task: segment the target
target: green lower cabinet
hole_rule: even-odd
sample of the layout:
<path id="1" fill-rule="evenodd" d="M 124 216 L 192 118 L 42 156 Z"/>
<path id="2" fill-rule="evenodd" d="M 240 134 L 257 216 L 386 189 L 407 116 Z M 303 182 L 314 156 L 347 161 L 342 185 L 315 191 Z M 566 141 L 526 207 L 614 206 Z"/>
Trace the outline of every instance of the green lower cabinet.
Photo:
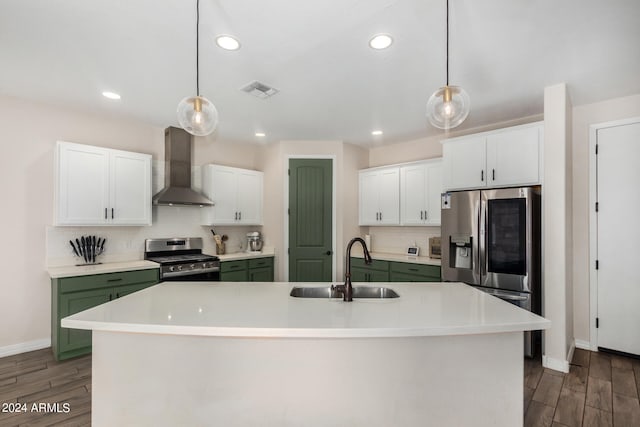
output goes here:
<path id="1" fill-rule="evenodd" d="M 52 309 L 51 338 L 55 360 L 62 360 L 90 353 L 91 349 L 91 331 L 65 328 L 60 326 L 61 319 L 68 316 L 124 296 L 158 283 L 159 279 L 159 273 L 158 269 L 135 271 L 52 279 Z"/>
<path id="2" fill-rule="evenodd" d="M 440 270 L 442 269 L 438 266 L 421 264 L 397 262 L 392 262 L 390 266 L 390 281 L 395 282 L 437 282 L 441 281 Z"/>
<path id="3" fill-rule="evenodd" d="M 378 260 L 373 260 L 372 264 L 368 265 L 365 263 L 363 258 L 351 258 L 351 276 L 352 282 L 441 282 L 440 270 L 440 266 L 411 263 L 397 262 Z"/>
<path id="4" fill-rule="evenodd" d="M 242 282 L 246 281 L 255 282 L 272 282 L 274 279 L 274 261 L 273 257 L 266 257 L 262 258 L 249 259 L 230 261 L 222 261 L 221 266 L 220 281 Z"/>
<path id="5" fill-rule="evenodd" d="M 220 263 L 220 280 L 222 281 L 243 282 L 248 280 L 248 264 L 247 260 L 237 260 L 235 261 L 224 261 Z"/>

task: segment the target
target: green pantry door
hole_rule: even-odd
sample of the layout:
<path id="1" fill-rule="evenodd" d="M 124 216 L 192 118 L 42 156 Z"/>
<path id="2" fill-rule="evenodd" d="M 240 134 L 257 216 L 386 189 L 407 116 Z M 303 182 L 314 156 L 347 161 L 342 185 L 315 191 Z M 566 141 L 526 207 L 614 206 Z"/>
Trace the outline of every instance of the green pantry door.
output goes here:
<path id="1" fill-rule="evenodd" d="M 327 282 L 332 280 L 332 184 L 333 176 L 332 171 L 333 163 L 332 159 L 289 159 L 289 281 L 296 282 Z"/>

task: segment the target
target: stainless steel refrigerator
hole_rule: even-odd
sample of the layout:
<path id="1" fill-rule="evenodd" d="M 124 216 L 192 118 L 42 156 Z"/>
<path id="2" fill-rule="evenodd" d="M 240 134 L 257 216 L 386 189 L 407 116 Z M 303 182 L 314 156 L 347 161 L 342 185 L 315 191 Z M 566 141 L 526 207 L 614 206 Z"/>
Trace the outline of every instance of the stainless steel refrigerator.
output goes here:
<path id="1" fill-rule="evenodd" d="M 540 187 L 523 187 L 498 189 L 449 192 L 442 195 L 441 237 L 442 251 L 442 277 L 444 281 L 457 281 L 466 283 L 529 311 L 540 314 L 541 261 L 540 206 Z M 525 354 L 530 357 L 534 354 L 539 335 L 525 331 Z"/>

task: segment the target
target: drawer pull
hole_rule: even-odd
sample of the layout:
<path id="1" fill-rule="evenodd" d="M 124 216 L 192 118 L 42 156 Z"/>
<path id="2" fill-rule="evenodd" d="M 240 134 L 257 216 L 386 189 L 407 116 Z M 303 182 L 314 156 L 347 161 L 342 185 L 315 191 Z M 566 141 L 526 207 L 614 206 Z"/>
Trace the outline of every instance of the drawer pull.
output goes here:
<path id="1" fill-rule="evenodd" d="M 409 268 L 410 271 L 420 271 L 416 268 Z"/>
<path id="2" fill-rule="evenodd" d="M 108 279 L 107 282 L 116 282 L 121 281 L 123 280 L 122 276 L 121 278 L 112 279 Z"/>

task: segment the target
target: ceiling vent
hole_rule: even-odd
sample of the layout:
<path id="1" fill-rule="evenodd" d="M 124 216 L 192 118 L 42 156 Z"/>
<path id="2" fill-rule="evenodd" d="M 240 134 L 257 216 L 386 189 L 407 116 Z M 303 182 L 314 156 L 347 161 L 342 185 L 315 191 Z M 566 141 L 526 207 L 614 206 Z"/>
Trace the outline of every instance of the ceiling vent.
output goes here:
<path id="1" fill-rule="evenodd" d="M 261 99 L 265 99 L 271 96 L 277 94 L 278 90 L 274 88 L 257 81 L 253 81 L 241 89 L 243 91 L 257 97 Z"/>

